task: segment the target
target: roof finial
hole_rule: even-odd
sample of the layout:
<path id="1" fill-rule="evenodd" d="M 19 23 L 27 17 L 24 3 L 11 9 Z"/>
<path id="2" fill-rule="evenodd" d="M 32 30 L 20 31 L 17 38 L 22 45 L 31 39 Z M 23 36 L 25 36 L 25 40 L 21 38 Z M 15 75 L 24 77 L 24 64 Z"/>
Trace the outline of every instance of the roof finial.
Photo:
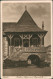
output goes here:
<path id="1" fill-rule="evenodd" d="M 42 21 L 42 28 L 44 31 L 44 21 Z"/>
<path id="2" fill-rule="evenodd" d="M 27 10 L 27 6 L 25 6 L 25 10 Z"/>

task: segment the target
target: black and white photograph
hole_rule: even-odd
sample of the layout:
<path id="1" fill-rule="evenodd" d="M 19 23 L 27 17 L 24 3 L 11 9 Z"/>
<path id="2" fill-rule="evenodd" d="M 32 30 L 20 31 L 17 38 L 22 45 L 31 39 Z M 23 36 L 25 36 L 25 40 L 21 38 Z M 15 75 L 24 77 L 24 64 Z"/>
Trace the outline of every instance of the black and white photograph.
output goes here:
<path id="1" fill-rule="evenodd" d="M 2 56 L 3 70 L 2 68 L 3 72 L 3 76 L 51 76 L 51 2 L 26 2 L 22 1 L 18 2 L 19 1 L 15 2 L 11 1 L 9 2 L 5 1 L 7 2 L 2 2 Z"/>

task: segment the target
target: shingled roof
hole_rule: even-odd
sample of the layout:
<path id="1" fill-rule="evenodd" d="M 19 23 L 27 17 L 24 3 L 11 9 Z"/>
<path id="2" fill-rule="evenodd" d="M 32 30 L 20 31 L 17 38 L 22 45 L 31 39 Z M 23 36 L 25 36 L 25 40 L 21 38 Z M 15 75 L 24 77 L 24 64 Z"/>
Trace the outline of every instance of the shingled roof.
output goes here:
<path id="1" fill-rule="evenodd" d="M 38 26 L 34 21 L 26 9 L 25 11 L 21 17 L 18 22 L 14 23 L 3 23 L 3 28 L 4 32 L 48 32 L 44 30 L 43 30 L 40 28 Z"/>

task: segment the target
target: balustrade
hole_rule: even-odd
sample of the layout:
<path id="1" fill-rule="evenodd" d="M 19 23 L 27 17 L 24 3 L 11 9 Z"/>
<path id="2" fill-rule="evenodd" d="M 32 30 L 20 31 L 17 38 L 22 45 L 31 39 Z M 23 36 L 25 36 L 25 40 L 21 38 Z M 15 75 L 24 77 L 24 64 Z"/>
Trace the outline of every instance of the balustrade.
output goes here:
<path id="1" fill-rule="evenodd" d="M 19 51 L 28 53 L 33 52 L 31 53 L 36 52 L 45 52 L 45 48 L 43 47 L 23 47 L 17 48 L 19 47 L 14 47 L 14 52 L 19 52 L 17 53 L 21 52 Z"/>

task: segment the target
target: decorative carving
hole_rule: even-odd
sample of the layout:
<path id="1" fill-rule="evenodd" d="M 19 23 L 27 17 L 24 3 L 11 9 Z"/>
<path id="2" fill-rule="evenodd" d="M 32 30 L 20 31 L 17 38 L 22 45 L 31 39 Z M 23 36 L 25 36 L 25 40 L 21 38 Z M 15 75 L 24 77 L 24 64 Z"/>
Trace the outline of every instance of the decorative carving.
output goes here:
<path id="1" fill-rule="evenodd" d="M 32 36 L 32 34 L 20 34 L 19 36 L 23 39 L 30 39 Z"/>
<path id="2" fill-rule="evenodd" d="M 28 34 L 24 34 L 23 37 L 25 39 L 29 39 L 29 35 Z"/>
<path id="3" fill-rule="evenodd" d="M 42 46 L 42 40 L 44 36 L 44 34 L 38 34 L 38 35 L 40 39 L 40 46 Z"/>
<path id="4" fill-rule="evenodd" d="M 30 39 L 32 36 L 32 34 L 22 34 L 18 35 L 22 38 L 22 48 L 23 46 L 23 39 L 28 39 L 29 41 L 29 48 L 30 46 Z"/>
<path id="5" fill-rule="evenodd" d="M 29 38 L 33 37 L 32 36 L 32 34 L 29 34 Z"/>
<path id="6" fill-rule="evenodd" d="M 10 40 L 10 44 L 9 51 L 9 57 L 10 55 L 12 50 L 11 45 L 11 40 L 13 37 L 13 35 L 12 34 L 8 35 L 8 36 Z"/>
<path id="7" fill-rule="evenodd" d="M 8 38 L 12 39 L 13 35 L 11 34 L 7 36 L 10 37 Z"/>
<path id="8" fill-rule="evenodd" d="M 23 39 L 23 34 L 18 35 Z"/>
<path id="9" fill-rule="evenodd" d="M 43 38 L 44 36 L 44 34 L 38 34 L 39 38 Z"/>

